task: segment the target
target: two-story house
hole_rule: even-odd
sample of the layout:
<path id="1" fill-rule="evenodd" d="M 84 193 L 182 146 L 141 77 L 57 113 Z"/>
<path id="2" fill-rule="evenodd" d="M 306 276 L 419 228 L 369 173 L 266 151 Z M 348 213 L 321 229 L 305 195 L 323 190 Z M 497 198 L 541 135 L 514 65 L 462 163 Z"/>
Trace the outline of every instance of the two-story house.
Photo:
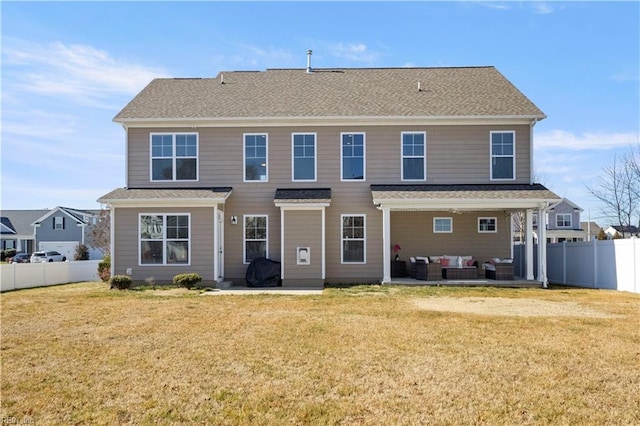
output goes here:
<path id="1" fill-rule="evenodd" d="M 64 255 L 69 259 L 73 259 L 78 244 L 90 244 L 90 236 L 91 226 L 95 224 L 99 216 L 99 211 L 75 209 L 67 207 L 58 206 L 52 209 L 30 210 L 2 210 L 1 215 L 1 225 L 2 231 L 0 235 L 2 249 L 14 249 L 18 252 L 30 253 L 40 250 L 55 250 Z M 97 259 L 102 258 L 102 253 L 95 249 L 90 249 L 90 258 Z"/>
<path id="2" fill-rule="evenodd" d="M 125 129 L 126 157 L 126 185 L 98 199 L 112 208 L 112 273 L 129 274 L 138 282 L 152 276 L 160 283 L 182 272 L 198 272 L 206 281 L 217 282 L 226 279 L 243 286 L 247 267 L 257 256 L 280 260 L 283 286 L 316 286 L 328 282 L 390 282 L 392 248 L 398 243 L 404 257 L 463 252 L 481 261 L 511 255 L 510 214 L 518 209 L 526 212 L 529 235 L 534 211 L 541 216 L 561 198 L 533 180 L 533 126 L 546 116 L 494 67 L 428 68 L 308 69 L 269 69 L 263 72 L 222 72 L 215 78 L 155 79 L 113 118 Z M 545 283 L 547 266 L 542 261 L 537 276 Z M 533 279 L 533 260 L 525 278 Z M 527 255 L 534 258 L 530 246 Z"/>

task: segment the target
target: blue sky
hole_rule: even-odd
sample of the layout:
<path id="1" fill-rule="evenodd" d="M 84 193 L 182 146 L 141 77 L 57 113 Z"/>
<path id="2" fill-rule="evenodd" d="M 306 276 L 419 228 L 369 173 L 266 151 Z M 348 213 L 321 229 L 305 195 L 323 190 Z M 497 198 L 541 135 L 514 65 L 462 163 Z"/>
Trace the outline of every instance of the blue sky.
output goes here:
<path id="1" fill-rule="evenodd" d="M 215 77 L 219 71 L 295 67 L 306 67 L 306 49 L 313 49 L 313 67 L 336 67 L 459 66 L 494 65 L 549 116 L 535 126 L 535 169 L 540 182 L 583 207 L 585 221 L 590 210 L 592 220 L 600 215 L 599 203 L 590 196 L 585 186 L 594 185 L 603 168 L 640 141 L 640 2 L 259 2 L 1 2 L 2 43 L 2 198 L 2 209 L 38 209 L 60 205 L 78 208 L 99 208 L 96 198 L 125 183 L 124 132 L 111 118 L 154 77 Z"/>

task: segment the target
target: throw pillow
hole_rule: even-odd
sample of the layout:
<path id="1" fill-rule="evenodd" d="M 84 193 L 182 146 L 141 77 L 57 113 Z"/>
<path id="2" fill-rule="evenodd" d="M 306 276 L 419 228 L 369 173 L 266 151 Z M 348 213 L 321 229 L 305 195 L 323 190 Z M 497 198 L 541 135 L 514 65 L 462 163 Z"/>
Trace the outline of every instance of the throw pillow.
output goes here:
<path id="1" fill-rule="evenodd" d="M 440 262 L 443 267 L 449 266 L 449 259 L 444 257 L 440 259 Z"/>

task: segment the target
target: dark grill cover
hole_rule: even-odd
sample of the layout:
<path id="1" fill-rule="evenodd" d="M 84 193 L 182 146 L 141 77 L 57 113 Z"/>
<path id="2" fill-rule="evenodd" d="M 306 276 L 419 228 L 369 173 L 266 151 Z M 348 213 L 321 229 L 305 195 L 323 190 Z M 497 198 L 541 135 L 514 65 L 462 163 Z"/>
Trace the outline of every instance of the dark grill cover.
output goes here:
<path id="1" fill-rule="evenodd" d="M 281 274 L 281 262 L 263 258 L 257 258 L 251 262 L 246 272 L 245 279 L 248 287 L 276 287 L 282 285 Z"/>

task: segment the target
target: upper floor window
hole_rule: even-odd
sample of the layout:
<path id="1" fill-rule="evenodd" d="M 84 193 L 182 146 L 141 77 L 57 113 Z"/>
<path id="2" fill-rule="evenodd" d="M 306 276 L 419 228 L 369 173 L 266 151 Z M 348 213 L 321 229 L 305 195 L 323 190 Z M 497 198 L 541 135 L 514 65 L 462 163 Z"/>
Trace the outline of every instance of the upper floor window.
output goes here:
<path id="1" fill-rule="evenodd" d="M 556 226 L 559 228 L 571 228 L 572 226 L 572 214 L 570 213 L 558 213 L 556 216 Z"/>
<path id="2" fill-rule="evenodd" d="M 365 133 L 341 133 L 341 167 L 342 171 L 341 180 L 345 181 L 358 180 L 365 180 Z"/>
<path id="3" fill-rule="evenodd" d="M 341 215 L 342 223 L 342 229 L 341 234 L 342 242 L 341 253 L 342 263 L 366 263 L 366 239 L 365 224 L 366 220 L 364 215 Z"/>
<path id="4" fill-rule="evenodd" d="M 190 263 L 189 259 L 190 245 L 190 216 L 187 214 L 140 214 L 139 220 L 140 265 L 154 264 L 165 265 L 185 265 Z"/>
<path id="5" fill-rule="evenodd" d="M 416 180 L 421 181 L 426 180 L 426 153 L 425 144 L 426 136 L 425 132 L 402 132 L 402 157 L 401 172 L 403 181 L 412 180 Z"/>
<path id="6" fill-rule="evenodd" d="M 60 216 L 56 216 L 55 218 L 54 216 L 54 229 L 57 230 L 63 230 L 64 228 L 64 217 Z"/>
<path id="7" fill-rule="evenodd" d="M 316 181 L 316 133 L 294 133 L 292 136 L 292 181 Z"/>
<path id="8" fill-rule="evenodd" d="M 245 167 L 244 182 L 260 181 L 268 181 L 267 150 L 268 145 L 267 138 L 267 134 L 244 134 L 244 163 Z"/>
<path id="9" fill-rule="evenodd" d="M 491 180 L 515 180 L 515 131 L 490 131 L 491 143 Z"/>
<path id="10" fill-rule="evenodd" d="M 195 133 L 171 134 L 151 134 L 151 181 L 168 181 L 189 180 L 194 181 L 198 179 L 197 173 L 198 165 L 198 135 Z"/>

